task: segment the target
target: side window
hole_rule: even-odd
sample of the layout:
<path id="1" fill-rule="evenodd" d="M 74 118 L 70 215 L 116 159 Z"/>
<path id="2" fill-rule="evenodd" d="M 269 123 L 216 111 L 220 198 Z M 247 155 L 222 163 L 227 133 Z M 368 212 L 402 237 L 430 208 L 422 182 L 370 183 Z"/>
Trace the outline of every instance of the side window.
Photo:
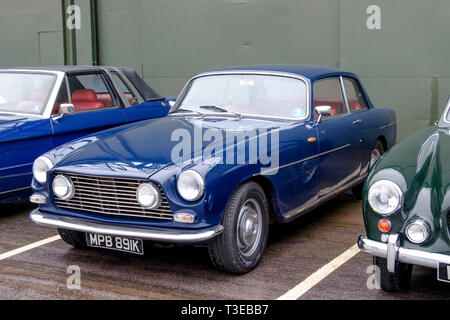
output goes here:
<path id="1" fill-rule="evenodd" d="M 347 98 L 349 106 L 351 112 L 367 109 L 367 104 L 364 97 L 362 93 L 359 85 L 356 80 L 349 78 L 344 78 L 344 85 Z"/>
<path id="2" fill-rule="evenodd" d="M 314 108 L 318 106 L 331 106 L 331 117 L 333 117 L 348 113 L 347 110 L 342 93 L 339 78 L 327 78 L 315 82 L 313 91 L 314 97 Z"/>
<path id="3" fill-rule="evenodd" d="M 114 96 L 108 86 L 102 74 L 98 73 L 94 74 L 85 74 L 68 76 L 69 85 L 71 93 L 71 101 L 74 106 L 76 112 L 93 110 L 97 109 L 108 108 L 121 105 L 117 103 L 117 102 Z"/>
<path id="4" fill-rule="evenodd" d="M 114 81 L 118 84 L 120 89 L 128 100 L 131 105 L 135 105 L 139 103 L 136 95 L 117 72 L 112 72 L 111 74 Z"/>

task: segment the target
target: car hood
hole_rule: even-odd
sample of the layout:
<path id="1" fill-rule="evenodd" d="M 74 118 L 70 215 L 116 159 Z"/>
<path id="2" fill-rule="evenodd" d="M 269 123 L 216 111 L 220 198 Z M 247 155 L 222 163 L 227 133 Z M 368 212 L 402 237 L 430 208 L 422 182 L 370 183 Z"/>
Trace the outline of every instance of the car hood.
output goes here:
<path id="1" fill-rule="evenodd" d="M 372 177 L 383 169 L 394 169 L 401 173 L 405 179 L 408 190 L 404 200 L 412 207 L 420 193 L 423 189 L 430 190 L 434 197 L 435 206 L 445 211 L 450 209 L 450 162 L 448 158 L 450 154 L 450 132 L 449 128 L 430 127 L 419 132 L 403 140 L 394 147 L 385 155 L 383 159 L 371 174 Z"/>
<path id="2" fill-rule="evenodd" d="M 179 163 L 191 158 L 205 148 L 214 144 L 224 144 L 225 132 L 231 131 L 235 134 L 254 130 L 258 133 L 260 129 L 271 130 L 291 126 L 291 122 L 233 117 L 215 116 L 168 116 L 163 118 L 148 120 L 127 126 L 119 130 L 115 129 L 106 131 L 88 138 L 75 141 L 74 145 L 82 143 L 82 147 L 75 147 L 74 152 L 69 152 L 59 159 L 53 170 L 89 174 L 123 176 L 141 178 L 147 178 L 161 169 L 175 162 Z M 212 129 L 216 132 L 221 134 L 222 139 L 203 141 L 204 139 L 194 139 L 202 143 L 194 143 L 193 136 L 202 137 L 207 129 Z M 188 142 L 190 152 L 180 156 L 172 156 L 174 148 L 182 142 Z M 70 144 L 62 149 L 71 148 Z M 184 139 L 188 137 L 193 139 Z"/>

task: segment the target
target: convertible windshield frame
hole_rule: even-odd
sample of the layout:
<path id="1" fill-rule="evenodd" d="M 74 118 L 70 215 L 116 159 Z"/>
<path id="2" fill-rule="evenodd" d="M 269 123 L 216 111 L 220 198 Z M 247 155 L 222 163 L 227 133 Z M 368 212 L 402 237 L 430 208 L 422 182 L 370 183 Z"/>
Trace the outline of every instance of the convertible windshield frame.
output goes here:
<path id="1" fill-rule="evenodd" d="M 8 111 L 0 111 L 0 113 L 6 114 L 23 115 L 29 117 L 33 117 L 37 118 L 46 119 L 50 118 L 53 107 L 58 95 L 60 87 L 65 77 L 65 73 L 61 71 L 40 70 L 18 69 L 1 69 L 0 74 L 21 74 L 44 75 L 52 75 L 56 77 L 53 83 L 53 87 L 50 92 L 50 93 L 45 102 L 45 105 L 42 112 L 40 114 L 36 114 L 24 112 L 14 111 L 16 112 Z"/>
<path id="2" fill-rule="evenodd" d="M 290 121 L 301 122 L 308 120 L 311 116 L 311 106 L 310 101 L 311 95 L 310 91 L 311 83 L 308 78 L 295 74 L 286 72 L 264 71 L 240 71 L 223 71 L 202 73 L 190 79 L 183 88 L 174 105 L 171 109 L 169 113 L 175 112 L 179 107 L 181 102 L 185 97 L 190 87 L 191 83 L 197 79 L 206 77 L 215 76 L 238 75 L 254 75 L 267 76 L 282 77 L 294 79 L 301 81 L 305 84 L 306 96 L 306 115 L 301 118 L 274 116 L 240 113 L 240 117 L 248 117 L 268 119 L 286 120 Z M 229 115 L 233 113 L 207 112 L 203 116 L 214 115 Z M 193 115 L 197 112 L 192 111 Z M 185 116 L 187 113 L 184 113 Z"/>
<path id="3" fill-rule="evenodd" d="M 440 119 L 439 126 L 442 127 L 449 127 L 450 125 L 450 98 L 449 96 L 447 103 L 447 104 L 442 115 L 442 118 Z"/>

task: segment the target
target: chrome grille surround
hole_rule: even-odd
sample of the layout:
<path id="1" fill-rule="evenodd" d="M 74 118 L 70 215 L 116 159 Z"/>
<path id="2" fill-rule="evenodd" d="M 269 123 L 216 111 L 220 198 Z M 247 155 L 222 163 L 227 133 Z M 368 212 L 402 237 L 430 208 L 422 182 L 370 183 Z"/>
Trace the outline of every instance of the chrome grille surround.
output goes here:
<path id="1" fill-rule="evenodd" d="M 61 174 L 70 178 L 74 184 L 75 192 L 74 196 L 69 200 L 61 200 L 54 196 L 54 200 L 57 206 L 62 209 L 73 210 L 110 216 L 135 217 L 171 221 L 173 220 L 173 215 L 166 197 L 163 191 L 159 185 L 155 184 L 158 187 L 161 198 L 161 203 L 159 207 L 152 209 L 144 209 L 138 202 L 136 198 L 136 192 L 139 185 L 143 183 L 148 183 L 148 180 L 127 178 L 97 176 L 59 172 L 55 172 L 54 177 Z"/>

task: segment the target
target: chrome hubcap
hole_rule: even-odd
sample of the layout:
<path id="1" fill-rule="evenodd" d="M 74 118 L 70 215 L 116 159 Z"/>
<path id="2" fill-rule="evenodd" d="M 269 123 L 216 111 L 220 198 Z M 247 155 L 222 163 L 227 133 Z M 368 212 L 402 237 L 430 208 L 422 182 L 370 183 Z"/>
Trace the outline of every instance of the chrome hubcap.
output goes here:
<path id="1" fill-rule="evenodd" d="M 370 168 L 372 168 L 381 156 L 381 154 L 379 150 L 378 149 L 374 149 L 371 156 L 370 164 Z"/>
<path id="2" fill-rule="evenodd" d="M 238 246 L 241 254 L 247 257 L 252 255 L 257 248 L 261 237 L 262 227 L 261 220 L 262 222 L 262 216 L 261 209 L 258 203 L 255 199 L 248 199 L 242 207 L 240 211 L 237 225 L 238 231 L 237 229 Z"/>

